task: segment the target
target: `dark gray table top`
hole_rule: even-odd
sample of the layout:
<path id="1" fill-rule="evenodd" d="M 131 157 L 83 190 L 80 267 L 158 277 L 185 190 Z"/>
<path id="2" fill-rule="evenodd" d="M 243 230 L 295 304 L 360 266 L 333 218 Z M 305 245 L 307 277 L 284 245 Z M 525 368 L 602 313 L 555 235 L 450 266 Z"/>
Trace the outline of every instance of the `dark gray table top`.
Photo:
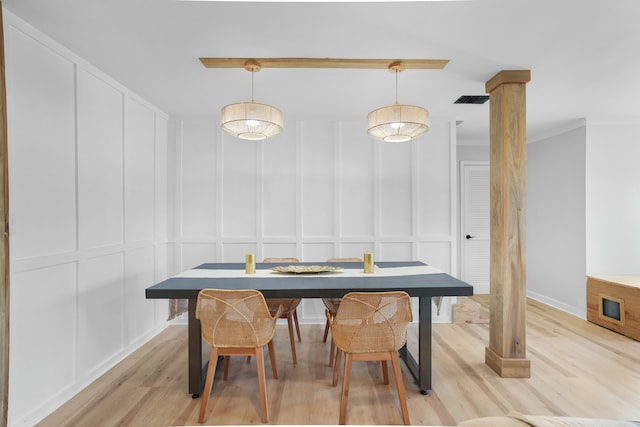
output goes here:
<path id="1" fill-rule="evenodd" d="M 318 280 L 306 277 L 270 278 L 250 276 L 227 278 L 196 278 L 172 277 L 146 289 L 146 299 L 164 299 L 181 298 L 196 299 L 199 291 L 205 288 L 232 289 L 256 289 L 262 292 L 266 298 L 338 298 L 351 291 L 361 291 L 366 292 L 403 290 L 413 297 L 456 296 L 464 296 L 473 295 L 473 287 L 468 284 L 445 273 L 411 275 L 390 277 L 373 274 L 360 277 L 344 277 L 339 274 L 323 273 L 323 277 Z M 195 268 L 199 269 L 245 269 L 245 263 L 206 263 Z M 417 261 L 410 262 L 375 262 L 376 266 L 380 268 L 414 266 L 426 265 Z M 332 265 L 350 268 L 360 263 L 339 263 L 309 262 L 295 265 Z M 266 269 L 279 265 L 289 265 L 289 263 L 280 264 L 272 263 L 257 263 L 257 269 Z"/>

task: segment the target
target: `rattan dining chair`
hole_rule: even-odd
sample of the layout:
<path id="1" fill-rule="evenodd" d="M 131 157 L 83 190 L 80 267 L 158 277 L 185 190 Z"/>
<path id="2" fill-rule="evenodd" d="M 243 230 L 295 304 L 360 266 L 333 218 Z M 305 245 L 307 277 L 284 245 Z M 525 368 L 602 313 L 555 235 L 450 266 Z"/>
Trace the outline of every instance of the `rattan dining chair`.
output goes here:
<path id="1" fill-rule="evenodd" d="M 325 314 L 327 315 L 327 319 L 323 336 L 323 342 L 327 342 L 328 335 L 330 328 L 330 319 L 333 319 L 336 313 L 341 300 L 341 298 L 321 298 L 326 308 Z M 351 257 L 349 258 L 330 258 L 325 261 L 328 262 L 352 262 L 356 263 L 358 262 L 363 263 L 363 259 L 355 257 Z M 335 345 L 332 339 L 331 341 L 329 362 L 329 366 L 333 366 L 334 359 L 335 353 Z"/>
<path id="2" fill-rule="evenodd" d="M 270 311 L 274 313 L 281 305 L 283 309 L 280 318 L 286 318 L 288 326 L 291 351 L 292 355 L 293 364 L 297 366 L 297 359 L 294 335 L 294 325 L 298 337 L 298 341 L 301 341 L 300 327 L 298 321 L 297 308 L 301 301 L 301 299 L 280 298 L 274 299 L 271 298 L 266 300 Z M 299 263 L 300 261 L 296 258 L 266 258 L 262 261 L 265 263 Z"/>
<path id="3" fill-rule="evenodd" d="M 332 338 L 338 349 L 335 362 L 333 384 L 337 386 L 341 355 L 345 353 L 345 362 L 339 419 L 339 424 L 346 424 L 346 410 L 352 363 L 354 361 L 382 361 L 384 383 L 389 384 L 387 360 L 391 361 L 404 424 L 410 424 L 405 391 L 399 361 L 398 351 L 406 342 L 408 324 L 413 320 L 409 295 L 401 290 L 390 292 L 350 292 L 343 297 L 335 317 L 331 321 Z"/>
<path id="4" fill-rule="evenodd" d="M 263 348 L 267 344 L 274 378 L 278 378 L 273 340 L 277 319 L 282 311 L 281 307 L 272 316 L 263 295 L 258 290 L 233 290 L 203 289 L 198 295 L 196 310 L 196 318 L 200 320 L 203 340 L 211 347 L 210 357 L 202 399 L 198 423 L 204 423 L 208 401 L 211 393 L 218 356 L 225 356 L 224 380 L 227 380 L 229 356 L 234 355 L 256 356 L 257 369 L 263 422 L 268 423 L 268 411 Z"/>

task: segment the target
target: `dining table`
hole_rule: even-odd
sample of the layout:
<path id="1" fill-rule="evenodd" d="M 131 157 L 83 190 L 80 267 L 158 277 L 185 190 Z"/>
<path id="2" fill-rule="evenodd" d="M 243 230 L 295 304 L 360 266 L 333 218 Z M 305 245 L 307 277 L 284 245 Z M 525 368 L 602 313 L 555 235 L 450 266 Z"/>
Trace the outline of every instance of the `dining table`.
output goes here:
<path id="1" fill-rule="evenodd" d="M 420 261 L 375 262 L 373 273 L 365 273 L 362 263 L 344 262 L 330 262 L 296 263 L 297 272 L 287 270 L 288 263 L 257 263 L 254 274 L 247 274 L 244 263 L 205 263 L 169 278 L 145 289 L 146 299 L 188 299 L 188 392 L 195 398 L 199 397 L 203 388 L 207 363 L 203 364 L 201 330 L 200 322 L 196 317 L 196 305 L 199 291 L 206 288 L 227 289 L 257 289 L 267 298 L 340 298 L 350 291 L 369 292 L 403 291 L 418 299 L 418 350 L 417 359 L 405 345 L 398 353 L 414 377 L 420 392 L 426 395 L 432 388 L 432 297 L 473 295 L 473 286 Z M 309 266 L 308 272 L 317 271 L 311 274 L 300 270 L 300 266 Z M 326 269 L 318 268 L 323 266 L 332 267 Z"/>

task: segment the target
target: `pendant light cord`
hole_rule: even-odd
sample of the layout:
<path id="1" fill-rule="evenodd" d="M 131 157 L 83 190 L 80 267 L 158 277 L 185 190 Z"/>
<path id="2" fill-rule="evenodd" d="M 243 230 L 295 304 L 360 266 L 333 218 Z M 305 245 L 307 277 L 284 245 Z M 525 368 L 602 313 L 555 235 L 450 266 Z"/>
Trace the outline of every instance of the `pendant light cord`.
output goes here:
<path id="1" fill-rule="evenodd" d="M 399 71 L 397 70 L 395 70 L 395 91 L 396 93 L 395 104 L 398 104 L 398 75 Z"/>
<path id="2" fill-rule="evenodd" d="M 254 78 L 255 72 L 253 71 L 251 71 L 251 102 L 254 103 Z"/>

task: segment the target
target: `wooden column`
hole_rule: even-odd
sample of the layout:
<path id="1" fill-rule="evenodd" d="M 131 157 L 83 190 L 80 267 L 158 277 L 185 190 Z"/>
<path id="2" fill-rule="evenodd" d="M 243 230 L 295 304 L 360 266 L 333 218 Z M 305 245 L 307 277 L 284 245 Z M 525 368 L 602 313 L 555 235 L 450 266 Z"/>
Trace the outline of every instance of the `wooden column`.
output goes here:
<path id="1" fill-rule="evenodd" d="M 485 351 L 485 363 L 502 377 L 519 378 L 530 378 L 530 362 L 526 357 L 526 155 L 526 118 L 525 85 L 530 79 L 530 70 L 501 71 L 486 83 L 486 92 L 490 94 L 490 290 L 490 330 L 489 345 Z"/>

